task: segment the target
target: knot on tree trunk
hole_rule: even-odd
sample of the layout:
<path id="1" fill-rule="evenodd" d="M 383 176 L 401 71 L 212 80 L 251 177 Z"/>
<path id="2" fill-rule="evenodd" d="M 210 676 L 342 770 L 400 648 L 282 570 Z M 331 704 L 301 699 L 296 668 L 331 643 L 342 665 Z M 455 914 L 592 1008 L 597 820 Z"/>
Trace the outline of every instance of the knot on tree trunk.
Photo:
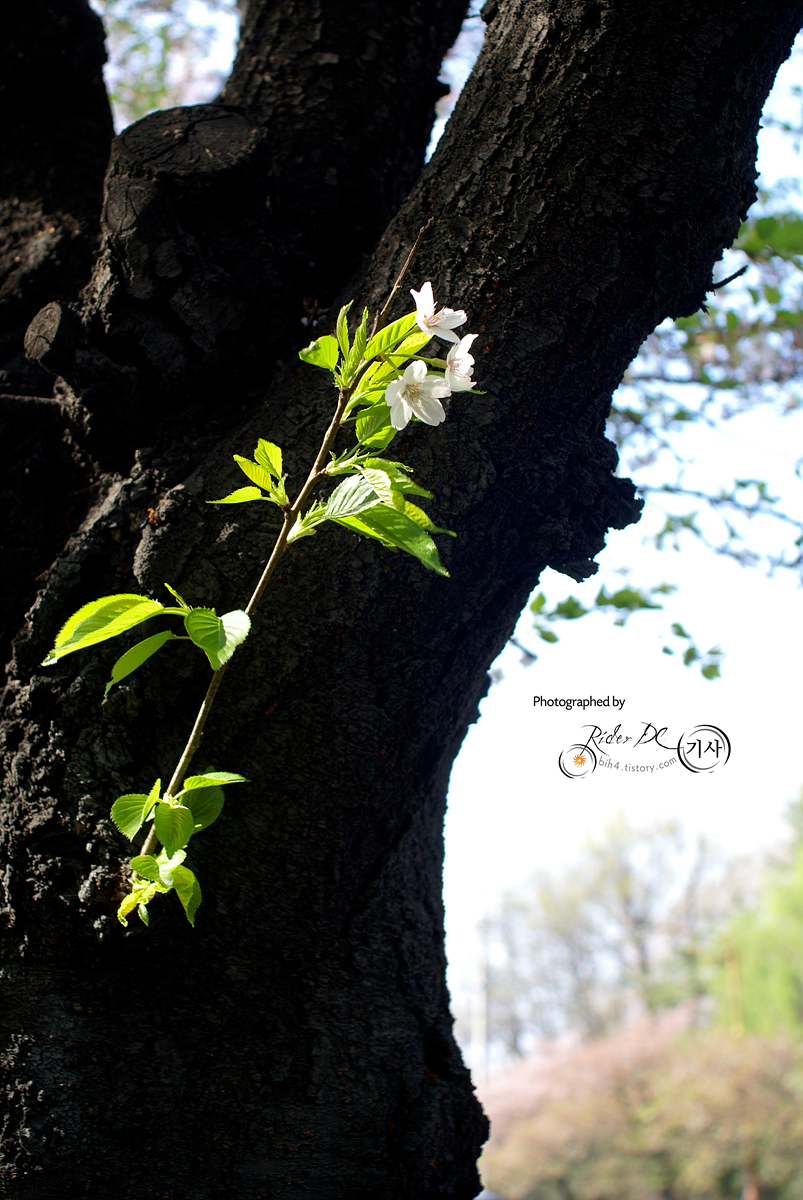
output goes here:
<path id="1" fill-rule="evenodd" d="M 240 110 L 210 104 L 153 113 L 115 138 L 105 184 L 101 252 L 83 296 L 82 320 L 91 344 L 120 367 L 135 368 L 146 382 L 149 408 L 161 417 L 186 404 L 189 381 L 193 406 L 216 400 L 234 387 L 247 390 L 257 384 L 290 330 L 300 330 L 301 307 L 292 282 L 300 260 L 291 235 L 272 218 L 272 164 L 266 137 L 258 121 Z"/>

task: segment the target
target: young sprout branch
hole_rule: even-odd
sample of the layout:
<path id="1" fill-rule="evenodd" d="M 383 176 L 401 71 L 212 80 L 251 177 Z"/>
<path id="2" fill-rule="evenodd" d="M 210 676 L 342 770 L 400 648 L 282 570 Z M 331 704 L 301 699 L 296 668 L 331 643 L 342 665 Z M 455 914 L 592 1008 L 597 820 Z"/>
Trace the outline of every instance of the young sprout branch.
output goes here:
<path id="1" fill-rule="evenodd" d="M 238 454 L 233 458 L 250 483 L 211 504 L 272 503 L 282 511 L 282 525 L 263 572 L 245 609 L 218 615 L 213 608 L 190 606 L 169 584 L 165 585 L 177 603 L 169 606 L 137 594 L 110 595 L 91 602 L 67 619 L 44 663 L 50 665 L 67 654 L 103 642 L 156 617 L 178 618 L 183 624 L 182 634 L 166 628 L 131 647 L 114 664 L 106 692 L 131 674 L 170 641 L 190 641 L 205 654 L 214 673 L 182 754 L 165 792 L 158 779 L 149 792 L 120 796 L 111 807 L 112 821 L 132 841 L 147 822 L 152 822 L 140 853 L 131 860 L 131 889 L 117 909 L 122 925 L 135 908 L 145 925 L 149 922 L 148 905 L 155 895 L 175 890 L 191 925 L 201 899 L 200 883 L 184 862 L 190 837 L 216 820 L 224 804 L 224 786 L 247 781 L 241 775 L 213 770 L 187 775 L 231 656 L 250 634 L 251 618 L 289 545 L 314 534 L 327 521 L 379 542 L 387 550 L 403 550 L 437 573 L 446 574 L 431 534 L 454 534 L 438 527 L 411 497 L 432 499 L 431 494 L 413 481 L 409 467 L 381 456 L 393 438 L 413 420 L 435 427 L 447 418 L 442 400 L 474 388 L 471 347 L 476 335 L 457 336 L 453 331 L 466 321 L 465 312 L 436 307 L 431 282 L 412 292 L 417 310 L 376 331 L 401 280 L 400 275 L 369 336 L 367 309 L 351 337 L 348 324 L 349 304 L 339 312 L 335 336 L 323 335 L 299 353 L 302 360 L 329 372 L 338 392 L 336 408 L 308 475 L 294 502 L 290 503 L 286 492 L 282 450 L 261 437 L 250 460 Z M 353 423 L 357 444 L 339 455 L 333 451 L 338 432 L 347 423 Z M 446 359 L 421 357 L 434 336 L 451 345 Z M 341 478 L 325 500 L 310 499 L 322 478 Z"/>

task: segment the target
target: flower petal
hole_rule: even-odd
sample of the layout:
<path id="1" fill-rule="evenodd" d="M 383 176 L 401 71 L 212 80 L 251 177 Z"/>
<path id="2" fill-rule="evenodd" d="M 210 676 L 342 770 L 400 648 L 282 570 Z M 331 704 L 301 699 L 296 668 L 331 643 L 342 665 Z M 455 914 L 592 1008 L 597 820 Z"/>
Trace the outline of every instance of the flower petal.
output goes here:
<path id="1" fill-rule="evenodd" d="M 431 282 L 427 281 L 423 285 L 420 292 L 410 289 L 411 294 L 415 300 L 417 313 L 425 318 L 434 315 L 435 308 L 433 291 Z"/>
<path id="2" fill-rule="evenodd" d="M 410 404 L 413 412 L 422 422 L 432 426 L 438 425 L 444 421 L 446 414 L 439 400 L 431 396 L 420 395 L 411 399 Z"/>

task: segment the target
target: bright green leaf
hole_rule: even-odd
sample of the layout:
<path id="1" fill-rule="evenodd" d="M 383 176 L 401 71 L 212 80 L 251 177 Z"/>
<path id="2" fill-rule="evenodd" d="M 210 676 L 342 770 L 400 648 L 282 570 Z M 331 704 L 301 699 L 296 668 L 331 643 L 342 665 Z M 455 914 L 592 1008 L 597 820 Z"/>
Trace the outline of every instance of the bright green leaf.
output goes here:
<path id="1" fill-rule="evenodd" d="M 361 474 L 382 502 L 403 512 L 405 503 L 402 491 L 395 487 L 388 473 L 380 469 L 375 468 L 361 467 Z"/>
<path id="2" fill-rule="evenodd" d="M 161 882 L 159 867 L 157 860 L 153 855 L 141 855 L 133 858 L 130 863 L 131 869 L 141 876 L 156 883 Z"/>
<path id="3" fill-rule="evenodd" d="M 258 487 L 244 487 L 229 493 L 226 497 L 216 500 L 205 501 L 209 504 L 215 504 L 242 503 L 257 500 L 265 500 L 266 498 Z"/>
<path id="4" fill-rule="evenodd" d="M 380 330 L 367 344 L 364 357 L 368 360 L 394 349 L 416 325 L 416 313 L 410 313 Z"/>
<path id="5" fill-rule="evenodd" d="M 159 872 L 160 881 L 160 885 L 169 890 L 174 886 L 173 877 L 173 873 L 177 866 L 183 863 L 186 857 L 186 851 L 182 849 L 178 849 L 172 856 L 168 856 L 166 849 L 163 849 L 156 860 Z"/>
<path id="6" fill-rule="evenodd" d="M 343 307 L 342 307 L 338 315 L 336 326 L 337 340 L 345 360 L 349 356 L 349 339 L 347 319 L 348 313 L 353 303 L 353 300 Z"/>
<path id="7" fill-rule="evenodd" d="M 390 479 L 394 487 L 407 495 L 417 495 L 428 499 L 432 499 L 432 493 L 413 482 L 407 473 L 412 469 L 403 464 L 378 457 L 367 457 L 360 466 L 360 470 L 365 474 L 368 469 L 377 469 L 385 473 Z"/>
<path id="8" fill-rule="evenodd" d="M 57 635 L 54 646 L 42 665 L 51 665 L 64 655 L 117 636 L 156 615 L 173 614 L 178 610 L 166 608 L 156 601 L 135 594 L 121 594 L 101 598 L 85 605 L 69 618 Z"/>
<path id="9" fill-rule="evenodd" d="M 112 806 L 110 815 L 112 820 L 123 835 L 131 841 L 141 827 L 145 819 L 145 806 L 148 800 L 147 796 L 143 794 L 128 794 L 118 798 Z"/>
<path id="10" fill-rule="evenodd" d="M 338 361 L 338 341 L 329 334 L 315 340 L 307 347 L 299 352 L 299 357 L 302 361 L 333 371 Z"/>
<path id="11" fill-rule="evenodd" d="M 365 351 L 367 342 L 367 330 L 368 310 L 364 309 L 362 320 L 355 333 L 354 342 L 342 371 L 343 379 L 346 384 L 350 383 L 357 373 Z"/>
<path id="12" fill-rule="evenodd" d="M 158 837 L 168 854 L 172 856 L 178 850 L 185 846 L 194 832 L 194 822 L 192 813 L 189 808 L 182 805 L 175 806 L 165 803 L 159 803 L 156 807 L 153 814 L 154 826 Z"/>
<path id="13" fill-rule="evenodd" d="M 189 923 L 194 926 L 195 914 L 202 898 L 200 886 L 193 872 L 182 866 L 176 866 L 172 873 L 173 885 L 184 908 Z"/>
<path id="14" fill-rule="evenodd" d="M 372 449 L 384 449 L 395 435 L 396 431 L 390 423 L 390 409 L 384 401 L 363 410 L 357 418 L 356 423 L 356 435 L 358 442 Z"/>
<path id="15" fill-rule="evenodd" d="M 413 521 L 402 513 L 391 507 L 380 504 L 362 512 L 357 516 L 350 516 L 343 519 L 337 518 L 340 523 L 363 535 L 375 538 L 387 546 L 403 550 L 417 558 L 427 567 L 445 576 L 449 575 L 441 563 L 434 543 L 427 533 Z"/>
<path id="16" fill-rule="evenodd" d="M 367 481 L 360 476 L 349 476 L 344 480 L 333 490 L 326 503 L 326 518 L 332 520 L 338 520 L 358 514 L 369 508 L 377 503 L 377 494 Z"/>
<path id="17" fill-rule="evenodd" d="M 138 643 L 119 658 L 113 666 L 111 679 L 106 685 L 104 695 L 108 695 L 112 686 L 135 671 L 164 645 L 166 641 L 176 639 L 176 635 L 170 631 L 165 631 L 154 635 Z"/>
<path id="18" fill-rule="evenodd" d="M 245 641 L 250 631 L 251 623 L 250 615 L 241 610 L 233 610 L 220 617 L 224 636 L 224 644 L 218 652 L 218 657 L 221 664 L 226 663 L 232 656 L 236 648 Z"/>
<path id="19" fill-rule="evenodd" d="M 199 775 L 189 776 L 183 782 L 182 789 L 187 791 L 206 788 L 211 786 L 242 782 L 248 782 L 247 778 L 235 773 L 214 771 L 210 771 Z"/>
<path id="20" fill-rule="evenodd" d="M 206 653 L 213 670 L 217 671 L 230 659 L 235 650 L 247 637 L 250 627 L 250 617 L 238 609 L 219 617 L 209 608 L 194 608 L 185 617 L 185 626 L 192 641 Z"/>
<path id="21" fill-rule="evenodd" d="M 166 583 L 163 585 L 174 597 L 178 601 L 181 608 L 187 610 L 191 607 L 186 602 L 172 586 Z"/>
<path id="22" fill-rule="evenodd" d="M 254 452 L 254 460 L 269 471 L 279 480 L 282 476 L 283 464 L 282 451 L 278 446 L 264 439 L 260 438 Z"/>
<path id="23" fill-rule="evenodd" d="M 234 459 L 244 474 L 261 488 L 268 492 L 274 487 L 274 480 L 270 471 L 263 466 L 239 455 L 233 455 Z"/>

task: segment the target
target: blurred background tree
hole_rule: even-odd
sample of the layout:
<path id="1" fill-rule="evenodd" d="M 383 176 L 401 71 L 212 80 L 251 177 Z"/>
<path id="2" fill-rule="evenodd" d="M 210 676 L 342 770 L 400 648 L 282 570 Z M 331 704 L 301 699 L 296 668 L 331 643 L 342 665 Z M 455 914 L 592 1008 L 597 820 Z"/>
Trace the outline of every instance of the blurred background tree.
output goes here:
<path id="1" fill-rule="evenodd" d="M 154 110 L 210 100 L 219 92 L 228 74 L 238 22 L 237 0 L 93 0 L 93 6 L 103 19 L 106 31 L 108 61 L 105 76 L 118 131 Z"/>
<path id="2" fill-rule="evenodd" d="M 492 1122 L 492 1140 L 481 1162 L 486 1186 L 506 1200 L 705 1200 L 736 1196 L 746 1200 L 798 1200 L 803 1191 L 803 799 L 789 808 L 790 841 L 763 870 L 760 861 L 727 861 L 702 842 L 688 855 L 678 825 L 664 822 L 637 830 L 619 818 L 564 871 L 537 875 L 529 887 L 508 894 L 492 924 L 488 1004 L 490 1036 L 510 1055 L 536 1049 L 536 1055 L 496 1072 L 481 1093 Z"/>
<path id="3" fill-rule="evenodd" d="M 795 1200 L 803 1194 L 803 1166 L 799 1155 L 803 1129 L 803 1046 L 787 1036 L 752 1035 L 737 1039 L 718 1029 L 686 1035 L 670 1024 L 652 1018 L 630 1030 L 554 1058 L 543 1066 L 537 1100 L 527 1117 L 505 1109 L 504 1098 L 489 1091 L 484 1098 L 494 1133 L 481 1163 L 485 1185 L 506 1200 L 713 1200 L 732 1197 L 744 1200 Z"/>
<path id="4" fill-rule="evenodd" d="M 644 1015 L 693 999 L 713 1003 L 710 983 L 725 922 L 757 896 L 759 865 L 743 860 L 728 861 L 703 838 L 688 852 L 678 821 L 661 821 L 639 829 L 620 816 L 589 840 L 574 862 L 560 871 L 539 871 L 528 884 L 505 894 L 497 914 L 487 922 L 487 1033 L 493 1061 L 532 1050 L 541 1038 L 557 1038 L 569 1034 L 588 1040 L 609 1033 Z M 463 1014 L 462 1033 L 467 1038 L 467 1014 Z"/>

